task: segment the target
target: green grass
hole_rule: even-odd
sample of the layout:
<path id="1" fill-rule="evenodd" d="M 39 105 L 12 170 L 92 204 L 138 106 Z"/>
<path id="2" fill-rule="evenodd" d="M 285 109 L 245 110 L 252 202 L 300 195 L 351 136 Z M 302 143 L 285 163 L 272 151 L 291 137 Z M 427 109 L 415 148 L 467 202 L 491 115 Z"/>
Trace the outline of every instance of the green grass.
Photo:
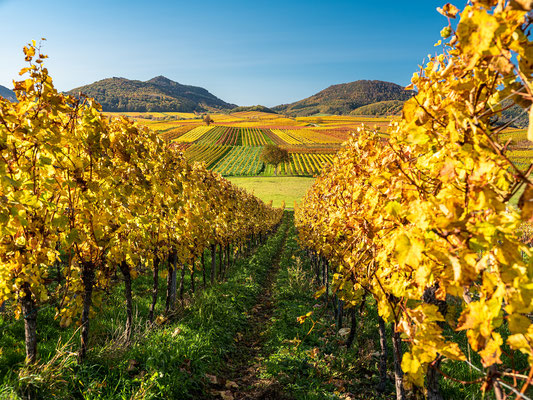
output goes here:
<path id="1" fill-rule="evenodd" d="M 291 398 L 297 400 L 342 399 L 344 391 L 352 394 L 351 399 L 380 400 L 394 398 L 392 343 L 391 339 L 392 325 L 387 323 L 388 371 L 389 378 L 384 393 L 378 393 L 376 389 L 379 381 L 378 362 L 379 352 L 378 314 L 376 301 L 367 295 L 364 307 L 358 305 L 356 309 L 356 333 L 353 346 L 348 350 L 345 345 L 346 337 L 340 336 L 335 326 L 332 305 L 326 306 L 324 295 L 316 300 L 312 294 L 318 289 L 309 257 L 298 245 L 295 227 L 291 226 L 288 231 L 284 250 L 281 256 L 280 268 L 273 286 L 274 311 L 266 333 L 265 356 L 261 371 L 262 378 L 275 381 L 284 393 L 291 393 Z M 477 399 L 494 400 L 494 394 L 489 390 L 484 396 L 479 384 L 469 385 L 441 378 L 440 387 L 444 399 L 464 400 Z M 450 376 L 465 381 L 472 381 L 481 377 L 464 362 L 447 360 L 440 368 Z M 505 365 L 512 365 L 518 370 L 527 370 L 528 365 L 527 358 L 522 354 L 513 352 L 505 345 L 503 359 Z M 444 332 L 468 354 L 465 331 L 455 332 L 448 329 Z M 422 399 L 421 391 L 418 389 L 410 393 L 409 399 Z M 510 334 L 504 323 L 499 331 L 504 339 Z M 297 318 L 311 311 L 311 315 L 302 324 L 298 323 Z M 471 361 L 481 369 L 481 362 L 478 355 L 473 354 Z M 345 309 L 344 328 L 349 326 L 349 309 Z M 404 341 L 403 352 L 409 348 Z M 507 354 L 513 354 L 513 360 L 509 359 Z"/>
<path id="2" fill-rule="evenodd" d="M 272 200 L 275 207 L 280 206 L 284 200 L 287 208 L 293 208 L 295 202 L 299 203 L 307 190 L 311 186 L 315 179 L 306 177 L 228 177 L 229 180 L 236 185 L 245 189 L 254 194 L 265 202 Z"/>
<path id="3" fill-rule="evenodd" d="M 379 346 L 378 337 L 371 328 L 377 326 L 377 313 L 374 307 L 369 308 L 360 324 L 355 345 L 348 351 L 344 345 L 344 339 L 336 333 L 331 307 L 326 308 L 324 297 L 315 300 L 314 294 L 317 289 L 309 259 L 298 245 L 295 227 L 290 226 L 280 263 L 281 267 L 273 287 L 273 293 L 275 309 L 270 326 L 266 333 L 266 356 L 261 373 L 263 378 L 277 382 L 285 393 L 291 393 L 291 398 L 297 400 L 342 399 L 344 390 L 356 396 L 351 399 L 379 400 L 393 398 L 394 387 L 390 381 L 387 387 L 386 393 L 380 394 L 376 391 L 377 376 L 376 357 L 371 356 Z M 303 324 L 298 323 L 297 318 L 309 312 L 314 312 Z"/>
<path id="4" fill-rule="evenodd" d="M 193 301 L 160 326 L 147 330 L 144 320 L 150 303 L 151 279 L 148 273 L 133 281 L 136 320 L 134 340 L 128 348 L 113 343 L 124 323 L 123 285 L 117 280 L 91 323 L 91 349 L 85 364 L 77 365 L 75 356 L 79 339 L 74 333 L 76 326 L 60 329 L 52 308 L 42 308 L 39 314 L 39 349 L 41 364 L 37 370 L 24 370 L 23 326 L 21 320 L 14 320 L 8 312 L 0 316 L 0 399 L 23 400 L 31 387 L 36 399 L 81 399 L 92 400 L 131 399 L 171 399 L 208 398 L 211 389 L 206 374 L 220 375 L 228 359 L 235 350 L 235 336 L 249 325 L 252 312 L 276 256 L 281 253 L 280 266 L 272 286 L 273 312 L 264 332 L 265 338 L 259 371 L 261 377 L 295 400 L 343 399 L 343 392 L 353 393 L 352 399 L 381 400 L 394 398 L 394 387 L 391 377 L 383 394 L 377 393 L 379 337 L 377 333 L 378 314 L 375 301 L 368 295 L 365 306 L 356 308 L 357 327 L 354 344 L 350 350 L 345 347 L 345 339 L 335 327 L 332 305 L 325 302 L 325 296 L 315 299 L 314 294 L 318 287 L 308 254 L 299 247 L 292 212 L 286 212 L 281 227 L 250 256 L 237 261 L 224 282 L 197 291 Z M 445 399 L 466 400 L 482 398 L 479 385 L 466 385 L 443 378 L 441 388 Z M 465 363 L 448 361 L 441 368 L 449 375 L 467 382 L 479 377 Z M 513 362 L 503 355 L 504 365 L 513 365 L 519 371 L 528 368 L 526 355 L 515 354 Z M 466 333 L 447 330 L 446 335 L 466 350 Z M 160 279 L 160 295 L 156 316 L 164 309 L 164 279 Z M 388 343 L 389 376 L 393 377 L 390 339 Z M 55 347 L 60 337 L 64 345 L 72 335 L 74 341 L 59 350 Z M 278 182 L 305 179 L 295 178 L 259 178 Z M 310 311 L 312 315 L 301 325 L 296 319 Z M 504 324 L 500 330 L 504 341 L 509 333 Z M 345 311 L 344 328 L 349 325 L 348 310 Z M 480 367 L 479 356 L 473 355 L 472 362 Z M 490 392 L 484 399 L 490 400 L 495 397 Z M 387 332 L 389 339 L 392 330 L 389 324 Z M 249 181 L 257 178 L 240 178 Z M 506 354 L 512 352 L 505 346 Z"/>

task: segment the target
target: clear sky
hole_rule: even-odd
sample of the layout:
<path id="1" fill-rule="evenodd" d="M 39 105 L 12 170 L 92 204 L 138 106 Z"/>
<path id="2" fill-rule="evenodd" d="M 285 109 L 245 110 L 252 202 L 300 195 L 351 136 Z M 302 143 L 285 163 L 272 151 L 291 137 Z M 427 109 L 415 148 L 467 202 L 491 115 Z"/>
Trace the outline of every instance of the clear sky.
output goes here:
<path id="1" fill-rule="evenodd" d="M 269 106 L 292 102 L 309 96 L 331 85 L 362 79 L 377 79 L 408 85 L 411 76 L 428 54 L 436 52 L 433 45 L 439 38 L 439 32 L 447 23 L 446 19 L 435 11 L 447 1 L 422 0 L 404 1 L 383 0 L 379 1 L 341 0 L 318 1 L 242 0 L 164 0 L 141 1 L 137 0 L 0 0 L 0 84 L 11 88 L 19 70 L 24 66 L 22 47 L 31 40 L 45 37 L 44 52 L 50 56 L 47 65 L 58 90 L 67 90 L 113 76 L 145 81 L 160 74 L 181 83 L 204 87 L 223 100 L 240 105 L 262 104 Z"/>

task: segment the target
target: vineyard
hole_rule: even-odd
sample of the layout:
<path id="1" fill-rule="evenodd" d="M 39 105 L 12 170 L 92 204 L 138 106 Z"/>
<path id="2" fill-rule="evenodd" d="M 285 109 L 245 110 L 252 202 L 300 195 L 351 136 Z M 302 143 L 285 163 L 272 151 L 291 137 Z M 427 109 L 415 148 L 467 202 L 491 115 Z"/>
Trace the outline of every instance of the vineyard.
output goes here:
<path id="1" fill-rule="evenodd" d="M 245 146 L 234 146 L 225 157 L 220 159 L 220 160 L 212 169 L 224 176 L 247 175 L 258 175 L 264 167 L 263 163 L 258 159 L 261 151 L 261 147 Z"/>
<path id="2" fill-rule="evenodd" d="M 265 241 L 268 234 L 279 225 L 284 210 L 273 208 L 198 164 L 188 164 L 182 154 L 145 128 L 136 127 L 131 120 L 104 117 L 92 100 L 77 99 L 57 93 L 43 65 L 44 58 L 33 43 L 23 49 L 29 66 L 21 72 L 30 76 L 15 86 L 18 104 L 0 99 L 2 133 L 5 145 L 1 149 L 1 219 L 2 241 L 0 279 L 0 304 L 11 311 L 6 319 L 2 314 L 2 331 L 14 324 L 8 319 L 23 316 L 25 361 L 29 366 L 37 362 L 39 342 L 43 340 L 38 321 L 48 309 L 56 309 L 54 327 L 67 329 L 79 320 L 79 348 L 75 356 L 80 364 L 85 361 L 93 343 L 90 326 L 96 312 L 119 283 L 116 276 L 120 273 L 124 284 L 122 301 L 126 304 L 126 314 L 122 325 L 124 342 L 128 343 L 134 334 L 133 300 L 144 292 L 134 293 L 135 281 L 152 279 L 151 300 L 145 318 L 151 324 L 161 324 L 179 299 L 184 302 L 185 275 L 190 275 L 191 289 L 195 293 L 195 275 L 202 275 L 204 287 L 207 282 L 223 281 L 243 253 Z M 17 359 L 17 349 L 4 348 L 15 332 L 9 331 L 1 337 L 1 365 L 5 368 L 6 359 Z M 183 142 L 190 143 L 210 130 L 199 127 L 187 133 Z M 167 278 L 164 306 L 160 304 L 160 276 L 163 269 Z M 29 384 L 24 395 L 32 398 L 42 393 Z M 206 152 L 200 145 L 191 146 L 197 157 Z M 205 252 L 210 253 L 211 265 L 205 263 Z M 226 146 L 218 146 L 218 152 L 228 151 Z M 26 118 L 27 112 L 32 112 L 33 119 Z M 47 127 L 35 130 L 33 126 Z"/>
<path id="3" fill-rule="evenodd" d="M 390 124 L 390 118 L 331 117 L 315 117 L 289 118 L 280 115 L 261 112 L 238 112 L 233 114 L 211 114 L 214 124 L 208 126 L 195 114 L 180 114 L 180 119 L 176 118 L 177 113 L 124 113 L 129 117 L 159 133 L 160 138 L 173 144 L 184 153 L 186 159 L 192 162 L 205 162 L 207 167 L 225 176 L 274 176 L 274 168 L 259 161 L 259 155 L 263 146 L 270 144 L 275 144 L 288 151 L 293 159 L 279 166 L 280 176 L 317 176 L 323 167 L 331 163 L 333 156 L 340 148 L 340 144 L 346 140 L 350 134 L 363 124 L 371 122 L 385 126 Z M 113 117 L 119 114 L 108 113 Z"/>
<path id="4" fill-rule="evenodd" d="M 331 134 L 326 131 L 322 133 L 308 129 L 281 129 L 247 128 L 218 125 L 213 126 L 181 127 L 169 128 L 165 125 L 165 130 L 160 133 L 160 137 L 177 145 L 180 150 L 184 152 L 185 158 L 191 162 L 205 162 L 207 167 L 225 176 L 251 176 L 255 175 L 272 176 L 274 172 L 272 167 L 261 162 L 259 157 L 263 147 L 268 144 L 275 144 L 287 150 L 291 155 L 291 161 L 279 165 L 280 176 L 315 176 L 319 174 L 323 167 L 331 163 L 334 155 L 343 140 L 340 135 Z M 271 116 L 265 121 L 273 121 Z M 346 138 L 348 133 L 343 134 Z"/>
<path id="5" fill-rule="evenodd" d="M 0 99 L 0 399 L 136 399 L 242 399 L 437 400 L 452 399 L 533 400 L 533 150 L 533 124 L 525 131 L 497 122 L 502 109 L 516 105 L 533 114 L 533 42 L 529 36 L 532 2 L 471 0 L 462 12 L 450 3 L 437 10 L 450 22 L 441 32 L 440 50 L 413 75 L 409 89 L 416 90 L 397 119 L 342 116 L 289 117 L 254 111 L 212 115 L 213 123 L 193 113 L 104 113 L 93 99 L 58 93 L 45 66 L 47 58 L 35 42 L 24 47 L 26 65 L 15 84 L 16 102 Z M 250 189 L 274 190 L 282 181 L 306 194 L 292 212 L 283 201 L 263 202 Z M 263 164 L 265 148 L 284 155 L 275 175 L 275 163 Z"/>
<path id="6" fill-rule="evenodd" d="M 448 41 L 442 54 L 434 57 L 413 77 L 411 87 L 417 87 L 418 94 L 404 105 L 402 120 L 390 127 L 387 146 L 376 147 L 376 130 L 360 128 L 335 157 L 332 168 L 321 175 L 306 196 L 296 218 L 300 243 L 309 250 L 319 271 L 324 269 L 325 293 L 331 287 L 340 301 L 355 309 L 370 299 L 377 304 L 379 315 L 376 335 L 386 337 L 385 324 L 392 323 L 392 342 L 397 400 L 409 398 L 408 390 L 423 388 L 428 399 L 452 398 L 443 394 L 442 380 L 447 379 L 460 383 L 475 397 L 530 399 L 533 373 L 533 298 L 531 290 L 531 252 L 520 232 L 527 231 L 532 215 L 531 153 L 525 139 L 533 139 L 531 128 L 527 133 L 491 125 L 491 117 L 499 113 L 494 104 L 521 90 L 530 102 L 533 98 L 533 89 L 528 80 L 510 82 L 508 75 L 510 70 L 523 78 L 532 74 L 526 49 L 532 45 L 522 32 L 525 13 L 516 9 L 488 8 L 486 3 L 474 1 L 462 12 L 456 32 L 450 26 L 441 33 Z M 439 11 L 449 18 L 456 18 L 460 11 L 449 4 Z M 503 30 L 497 35 L 483 30 L 489 23 Z M 485 82 L 494 82 L 487 91 L 476 91 Z M 507 58 L 499 59 L 501 48 L 509 49 Z M 517 51 L 520 66 L 515 65 L 511 50 Z M 510 201 L 521 192 L 518 207 Z M 332 281 L 328 280 L 328 268 L 335 270 Z M 382 346 L 383 366 L 386 361 Z"/>
<path id="7" fill-rule="evenodd" d="M 210 167 L 220 159 L 224 157 L 232 148 L 230 146 L 220 145 L 211 145 L 193 144 L 187 148 L 184 154 L 186 159 L 190 162 L 204 162 L 208 168 Z"/>

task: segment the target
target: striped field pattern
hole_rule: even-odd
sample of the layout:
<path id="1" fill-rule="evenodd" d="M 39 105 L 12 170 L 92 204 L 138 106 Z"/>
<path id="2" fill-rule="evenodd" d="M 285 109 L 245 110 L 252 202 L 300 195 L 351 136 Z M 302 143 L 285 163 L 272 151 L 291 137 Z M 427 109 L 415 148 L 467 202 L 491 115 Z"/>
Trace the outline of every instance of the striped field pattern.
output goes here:
<path id="1" fill-rule="evenodd" d="M 199 126 L 189 131 L 175 139 L 176 142 L 194 142 L 198 140 L 213 128 L 208 126 Z"/>
<path id="2" fill-rule="evenodd" d="M 233 146 L 224 158 L 219 161 L 212 169 L 225 176 L 238 176 L 255 175 L 259 174 L 264 167 L 263 163 L 261 162 L 259 158 L 262 148 L 258 146 Z"/>
<path id="3" fill-rule="evenodd" d="M 260 129 L 254 128 L 242 128 L 240 129 L 242 140 L 242 144 L 245 146 L 262 146 L 268 144 L 273 144 L 272 140 Z"/>
<path id="4" fill-rule="evenodd" d="M 231 146 L 217 145 L 193 144 L 185 151 L 185 157 L 188 161 L 193 162 L 205 162 L 207 167 L 209 168 L 217 162 L 227 154 L 232 148 Z"/>
<path id="5" fill-rule="evenodd" d="M 341 116 L 332 116 L 290 117 L 278 114 L 253 111 L 232 113 L 214 113 L 209 115 L 213 121 L 208 127 L 204 121 L 205 114 L 181 113 L 136 113 L 130 116 L 136 119 L 138 123 L 144 124 L 156 131 L 162 139 L 170 141 L 181 150 L 190 162 L 204 162 L 209 168 L 227 176 L 248 176 L 253 175 L 270 176 L 274 175 L 274 167 L 260 161 L 261 150 L 268 144 L 274 144 L 289 152 L 291 160 L 280 165 L 277 170 L 278 175 L 287 176 L 314 176 L 320 173 L 324 166 L 331 163 L 333 156 L 341 147 L 341 143 L 362 124 L 385 126 L 391 122 L 391 118 L 381 118 Z M 519 148 L 515 148 L 512 157 L 526 166 L 530 154 Z"/>

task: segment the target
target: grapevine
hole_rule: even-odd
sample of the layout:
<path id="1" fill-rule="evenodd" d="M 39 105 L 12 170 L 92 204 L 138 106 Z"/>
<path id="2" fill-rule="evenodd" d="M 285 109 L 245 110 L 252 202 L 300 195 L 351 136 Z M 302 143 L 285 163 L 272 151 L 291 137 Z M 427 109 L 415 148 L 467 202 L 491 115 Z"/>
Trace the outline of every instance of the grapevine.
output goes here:
<path id="1" fill-rule="evenodd" d="M 533 325 L 529 317 L 533 307 L 531 251 L 519 239 L 517 232 L 522 223 L 531 219 L 532 184 L 527 175 L 507 157 L 505 148 L 494 139 L 505 126 L 496 125 L 502 101 L 510 98 L 527 109 L 531 104 L 532 44 L 525 32 L 530 23 L 523 2 L 474 1 L 461 12 L 449 3 L 439 11 L 450 20 L 460 17 L 456 29 L 449 23 L 442 54 L 434 57 L 413 76 L 411 88 L 419 93 L 405 104 L 401 121 L 392 123 L 389 140 L 381 139 L 378 133 L 363 127 L 350 139 L 311 189 L 297 213 L 301 242 L 327 259 L 335 268 L 333 286 L 343 300 L 354 305 L 364 292 L 371 294 L 377 301 L 380 316 L 394 324 L 395 330 L 410 347 L 405 354 L 394 353 L 405 375 L 405 386 L 425 386 L 428 398 L 442 398 L 437 385 L 443 359 L 469 363 L 464 346 L 446 331 L 465 332 L 470 349 L 480 357 L 483 378 L 476 382 L 485 390 L 492 389 L 497 399 L 503 399 L 506 392 L 522 395 L 530 385 L 533 368 Z M 528 371 L 517 371 L 502 358 L 505 348 L 528 355 Z M 508 202 L 522 187 L 526 189 L 517 208 Z M 401 371 L 397 375 L 397 397 L 404 398 Z"/>
<path id="2" fill-rule="evenodd" d="M 14 83 L 18 102 L 14 103 L 0 98 L 0 227 L 2 233 L 0 275 L 0 303 L 12 304 L 18 316 L 24 316 L 27 363 L 37 362 L 36 322 L 39 306 L 51 301 L 57 306 L 57 317 L 63 327 L 79 319 L 81 326 L 79 360 L 83 362 L 89 349 L 90 320 L 112 284 L 111 276 L 118 269 L 123 274 L 126 287 L 127 319 L 125 323 L 126 336 L 130 338 L 132 322 L 131 279 L 151 271 L 154 280 L 153 301 L 149 319 L 155 319 L 159 270 L 166 265 L 168 269 L 167 311 L 175 299 L 175 279 L 177 270 L 194 267 L 204 251 L 218 245 L 225 248 L 226 269 L 229 265 L 229 249 L 249 242 L 253 237 L 266 236 L 281 220 L 282 210 L 272 208 L 199 164 L 190 165 L 176 147 L 162 140 L 153 132 L 124 117 L 114 118 L 105 116 L 96 101 L 84 97 L 76 98 L 57 92 L 44 65 L 45 56 L 34 41 L 23 49 L 29 66 L 20 71 L 28 78 Z M 178 141 L 193 142 L 213 128 L 199 127 L 179 137 Z M 56 271 L 58 286 L 47 285 L 52 271 Z M 224 278 L 225 269 L 218 277 Z"/>

